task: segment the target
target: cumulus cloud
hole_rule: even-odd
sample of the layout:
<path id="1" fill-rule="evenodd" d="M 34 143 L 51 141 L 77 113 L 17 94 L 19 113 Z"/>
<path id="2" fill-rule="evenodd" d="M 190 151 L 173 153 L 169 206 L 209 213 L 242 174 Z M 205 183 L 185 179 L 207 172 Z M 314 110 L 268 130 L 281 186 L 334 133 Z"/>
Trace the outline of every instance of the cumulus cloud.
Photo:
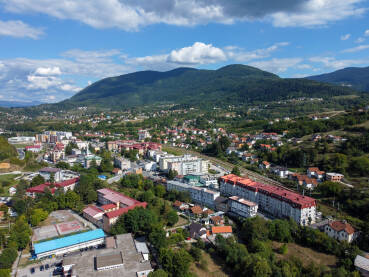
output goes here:
<path id="1" fill-rule="evenodd" d="M 272 0 L 246 0 L 242 1 L 236 0 L 153 0 L 78 0 L 70 1 L 48 0 L 0 0 L 4 5 L 5 11 L 17 13 L 41 13 L 61 19 L 68 19 L 80 21 L 95 28 L 118 28 L 129 31 L 136 30 L 143 26 L 160 23 L 175 25 L 188 26 L 213 22 L 230 24 L 236 21 L 253 20 L 266 20 L 279 27 L 300 26 L 304 27 L 322 25 L 353 16 L 362 15 L 366 10 L 359 5 L 365 0 L 282 0 L 278 1 Z"/>
<path id="2" fill-rule="evenodd" d="M 299 64 L 304 60 L 301 58 L 274 58 L 274 59 L 262 61 L 256 61 L 249 64 L 251 65 L 261 69 L 275 73 L 282 73 L 286 71 L 290 68 L 296 67 Z"/>
<path id="3" fill-rule="evenodd" d="M 35 74 L 42 75 L 61 75 L 61 71 L 59 67 L 40 67 L 36 69 Z"/>
<path id="4" fill-rule="evenodd" d="M 341 40 L 348 40 L 351 36 L 351 34 L 346 34 L 341 36 Z"/>
<path id="5" fill-rule="evenodd" d="M 369 48 L 369 47 L 368 43 L 367 45 L 360 45 L 356 47 L 351 48 L 343 50 L 343 51 L 340 52 L 345 53 L 352 53 L 364 50 Z"/>
<path id="6" fill-rule="evenodd" d="M 34 100 L 50 102 L 60 101 L 73 95 L 82 89 L 76 82 L 79 78 L 84 77 L 99 79 L 105 77 L 123 74 L 132 71 L 128 66 L 115 63 L 113 57 L 121 54 L 117 50 L 86 51 L 78 50 L 74 49 L 73 51 L 63 53 L 62 58 L 41 60 L 21 58 L 9 59 L 0 60 L 0 92 L 7 97 L 8 100 L 21 100 L 30 101 Z"/>
<path id="7" fill-rule="evenodd" d="M 16 21 L 1 21 L 0 19 L 0 36 L 9 36 L 17 38 L 25 38 L 38 39 L 43 33 L 42 29 L 32 27 L 27 24 L 23 22 L 18 20 Z"/>
<path id="8" fill-rule="evenodd" d="M 233 59 L 238 62 L 247 62 L 253 60 L 265 58 L 270 57 L 271 54 L 282 47 L 287 46 L 290 44 L 287 42 L 281 42 L 273 45 L 269 47 L 265 48 L 258 49 L 250 51 L 246 51 L 240 48 L 236 47 L 226 47 L 227 52 L 227 56 Z"/>

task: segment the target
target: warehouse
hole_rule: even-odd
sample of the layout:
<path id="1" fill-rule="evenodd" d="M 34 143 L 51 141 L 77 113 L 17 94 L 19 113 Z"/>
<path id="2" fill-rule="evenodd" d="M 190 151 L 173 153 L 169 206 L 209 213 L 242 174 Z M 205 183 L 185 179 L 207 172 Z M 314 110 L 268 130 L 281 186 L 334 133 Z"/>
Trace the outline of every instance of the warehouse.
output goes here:
<path id="1" fill-rule="evenodd" d="M 38 243 L 35 243 L 33 246 L 35 255 L 38 259 L 54 255 L 58 256 L 62 255 L 66 253 L 77 251 L 84 248 L 103 244 L 104 242 L 105 235 L 102 229 L 98 229 L 86 232 L 85 232 L 56 239 Z"/>

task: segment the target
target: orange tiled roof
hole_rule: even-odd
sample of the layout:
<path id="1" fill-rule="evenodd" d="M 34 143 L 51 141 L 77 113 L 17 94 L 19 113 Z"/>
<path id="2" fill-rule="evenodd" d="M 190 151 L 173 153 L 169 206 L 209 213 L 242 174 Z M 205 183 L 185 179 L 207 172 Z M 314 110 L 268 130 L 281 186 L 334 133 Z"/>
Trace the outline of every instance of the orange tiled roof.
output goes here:
<path id="1" fill-rule="evenodd" d="M 355 230 L 349 223 L 341 221 L 333 221 L 329 223 L 329 226 L 333 229 L 338 232 L 343 230 L 347 232 L 348 234 L 352 234 L 356 231 Z"/>
<path id="2" fill-rule="evenodd" d="M 203 211 L 201 207 L 199 206 L 195 206 L 191 208 L 192 213 L 195 214 L 201 214 Z"/>
<path id="3" fill-rule="evenodd" d="M 212 234 L 227 233 L 232 233 L 232 226 L 213 226 L 212 229 Z"/>

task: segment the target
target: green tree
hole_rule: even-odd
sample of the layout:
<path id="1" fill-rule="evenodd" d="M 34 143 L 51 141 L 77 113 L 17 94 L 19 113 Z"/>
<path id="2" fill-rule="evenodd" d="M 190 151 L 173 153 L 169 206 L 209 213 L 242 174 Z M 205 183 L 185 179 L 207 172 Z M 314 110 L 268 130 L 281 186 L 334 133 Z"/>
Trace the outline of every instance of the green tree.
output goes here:
<path id="1" fill-rule="evenodd" d="M 41 221 L 45 220 L 48 216 L 48 212 L 43 210 L 44 209 L 37 208 L 35 209 L 33 209 L 30 216 L 30 222 L 32 226 L 37 226 Z"/>
<path id="2" fill-rule="evenodd" d="M 231 174 L 233 174 L 239 176 L 241 175 L 241 173 L 238 167 L 236 166 L 234 167 L 233 168 Z"/>
<path id="3" fill-rule="evenodd" d="M 169 180 L 173 180 L 178 174 L 179 173 L 175 170 L 170 169 L 168 173 L 168 178 Z"/>
<path id="4" fill-rule="evenodd" d="M 15 249 L 9 248 L 5 248 L 2 252 L 0 256 L 0 268 L 3 269 L 10 269 L 12 266 L 18 255 L 17 251 Z"/>
<path id="5" fill-rule="evenodd" d="M 150 272 L 148 276 L 149 277 L 168 277 L 168 273 L 166 272 L 162 269 L 158 269 L 158 270 L 153 271 L 155 272 Z"/>
<path id="6" fill-rule="evenodd" d="M 171 209 L 171 210 L 167 215 L 167 222 L 169 226 L 173 226 L 178 222 L 179 218 L 177 212 L 175 210 Z"/>
<path id="7" fill-rule="evenodd" d="M 189 251 L 189 253 L 196 262 L 199 262 L 201 258 L 202 254 L 201 249 L 200 249 L 196 247 L 192 246 Z"/>
<path id="8" fill-rule="evenodd" d="M 31 187 L 34 187 L 45 183 L 45 179 L 40 175 L 39 174 L 35 176 L 32 180 L 30 184 Z"/>

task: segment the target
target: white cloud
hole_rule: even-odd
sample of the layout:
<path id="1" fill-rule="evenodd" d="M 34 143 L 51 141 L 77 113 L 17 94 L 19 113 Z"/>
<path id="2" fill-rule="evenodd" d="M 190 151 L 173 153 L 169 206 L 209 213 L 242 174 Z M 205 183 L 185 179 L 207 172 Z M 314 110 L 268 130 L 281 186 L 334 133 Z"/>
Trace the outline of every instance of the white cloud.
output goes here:
<path id="1" fill-rule="evenodd" d="M 275 73 L 281 73 L 286 71 L 290 68 L 296 67 L 297 65 L 303 61 L 303 59 L 301 58 L 283 58 L 277 59 L 279 58 L 274 58 L 274 59 L 262 61 L 256 61 L 249 64 L 251 65 L 264 70 Z"/>
<path id="2" fill-rule="evenodd" d="M 62 74 L 60 68 L 58 67 L 40 67 L 36 69 L 35 74 L 42 75 L 60 75 Z"/>
<path id="3" fill-rule="evenodd" d="M 206 64 L 218 62 L 226 60 L 226 56 L 224 52 L 219 48 L 215 47 L 210 44 L 205 44 L 201 42 L 196 42 L 191 46 L 182 48 L 178 50 L 174 50 L 169 54 L 167 58 L 168 62 L 180 64 L 192 65 L 201 64 Z"/>
<path id="4" fill-rule="evenodd" d="M 144 26 L 161 23 L 174 25 L 189 26 L 213 22 L 225 24 L 231 24 L 237 21 L 253 21 L 258 20 L 271 21 L 273 25 L 278 27 L 297 26 L 306 27 L 324 25 L 353 16 L 359 16 L 365 13 L 366 9 L 361 7 L 362 0 L 261 0 L 257 1 L 253 0 L 162 0 L 77 0 L 71 1 L 49 0 L 2 0 L 5 11 L 16 13 L 42 13 L 60 19 L 76 20 L 95 28 L 117 28 L 129 31 L 136 30 Z"/>
<path id="5" fill-rule="evenodd" d="M 0 36 L 9 36 L 17 38 L 25 38 L 38 39 L 43 33 L 42 29 L 32 27 L 23 22 L 18 20 L 16 21 L 1 21 L 0 19 Z"/>
<path id="6" fill-rule="evenodd" d="M 247 62 L 253 60 L 265 58 L 270 57 L 271 53 L 276 51 L 277 50 L 282 47 L 288 46 L 290 44 L 287 42 L 281 42 L 273 45 L 267 48 L 258 49 L 250 51 L 245 51 L 239 48 L 224 48 L 229 51 L 227 51 L 227 55 L 228 57 L 233 59 L 238 62 Z"/>
<path id="7" fill-rule="evenodd" d="M 340 52 L 344 53 L 352 53 L 364 50 L 369 48 L 369 45 L 359 45 L 359 46 L 343 50 L 343 51 Z"/>
<path id="8" fill-rule="evenodd" d="M 316 56 L 318 57 L 313 57 L 309 59 L 311 62 L 323 64 L 325 68 L 329 69 L 333 69 L 336 70 L 356 65 L 363 65 L 369 62 L 369 59 L 366 60 L 362 59 L 356 59 L 358 60 L 353 59 L 349 59 L 337 60 L 336 58 L 332 57 L 328 57 Z"/>
<path id="9" fill-rule="evenodd" d="M 344 34 L 346 35 L 342 35 L 340 39 L 343 40 L 348 40 L 351 36 L 351 34 Z"/>
<path id="10" fill-rule="evenodd" d="M 357 43 L 361 43 L 365 41 L 365 38 L 361 37 L 360 37 L 354 42 Z"/>

